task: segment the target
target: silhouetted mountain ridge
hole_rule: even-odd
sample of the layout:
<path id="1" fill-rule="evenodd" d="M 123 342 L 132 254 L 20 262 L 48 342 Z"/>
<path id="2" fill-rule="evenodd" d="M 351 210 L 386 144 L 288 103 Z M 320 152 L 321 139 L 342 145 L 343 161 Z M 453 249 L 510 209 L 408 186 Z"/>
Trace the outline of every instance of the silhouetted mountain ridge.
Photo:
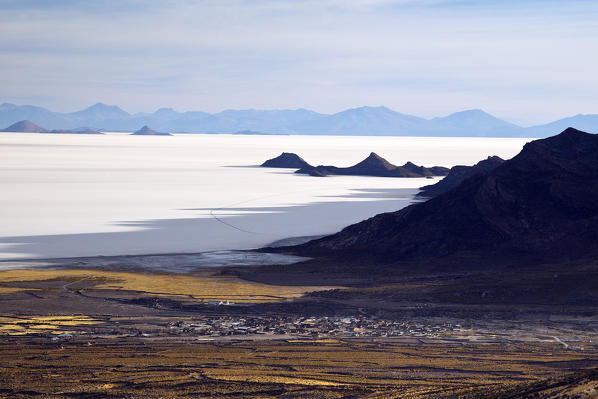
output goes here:
<path id="1" fill-rule="evenodd" d="M 519 154 L 486 174 L 477 174 L 463 181 L 459 186 L 426 202 L 415 204 L 396 212 L 381 214 L 360 223 L 347 227 L 337 234 L 285 249 L 301 255 L 347 258 L 366 257 L 382 262 L 391 262 L 414 259 L 436 258 L 458 253 L 488 254 L 485 259 L 492 261 L 490 254 L 513 255 L 514 260 L 523 254 L 558 261 L 562 261 L 598 255 L 598 136 L 569 128 L 558 135 L 526 144 Z"/>
<path id="2" fill-rule="evenodd" d="M 343 168 L 334 166 L 324 165 L 314 166 L 306 165 L 294 173 L 307 174 L 314 176 L 343 175 L 364 176 L 395 177 L 414 177 L 443 176 L 447 174 L 450 169 L 438 166 L 430 167 L 418 166 L 410 162 L 408 162 L 402 166 L 397 166 L 392 164 L 385 159 L 373 152 L 367 158 L 353 166 Z"/>
<path id="3" fill-rule="evenodd" d="M 556 121 L 548 124 L 525 128 L 518 126 L 495 117 L 479 109 L 475 109 L 458 112 L 442 117 L 426 119 L 411 115 L 399 113 L 384 106 L 354 108 L 328 115 L 304 109 L 284 110 L 227 110 L 212 114 L 199 111 L 178 112 L 170 108 L 161 108 L 152 113 L 143 113 L 131 114 L 116 106 L 99 103 L 80 111 L 68 113 L 53 112 L 44 108 L 27 105 L 23 106 L 6 103 L 0 105 L 0 126 L 7 126 L 21 120 L 28 120 L 51 129 L 73 129 L 79 126 L 94 126 L 113 131 L 133 131 L 143 125 L 149 125 L 159 130 L 175 132 L 210 133 L 233 133 L 241 131 L 253 131 L 272 134 L 349 135 L 414 136 L 518 137 L 545 137 L 568 126 L 573 126 L 583 130 L 598 132 L 598 115 L 578 115 Z"/>
<path id="4" fill-rule="evenodd" d="M 504 160 L 497 156 L 489 156 L 488 158 L 479 162 L 472 166 L 468 166 L 458 165 L 451 168 L 447 176 L 433 185 L 428 185 L 420 188 L 421 190 L 418 196 L 423 197 L 433 197 L 443 193 L 457 186 L 466 179 L 476 174 L 483 173 L 487 173 L 493 170 L 504 162 Z"/>

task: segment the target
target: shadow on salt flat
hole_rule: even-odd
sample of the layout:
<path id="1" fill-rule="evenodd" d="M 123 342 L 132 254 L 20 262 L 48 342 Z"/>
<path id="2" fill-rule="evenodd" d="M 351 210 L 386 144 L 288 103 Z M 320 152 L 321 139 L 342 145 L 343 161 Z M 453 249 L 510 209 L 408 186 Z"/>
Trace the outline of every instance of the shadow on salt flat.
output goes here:
<path id="1" fill-rule="evenodd" d="M 393 189 L 389 190 L 363 190 L 354 194 L 355 201 L 330 201 L 290 206 L 268 207 L 231 207 L 212 210 L 212 217 L 206 217 L 204 208 L 195 209 L 203 213 L 205 217 L 177 219 L 165 219 L 119 223 L 119 225 L 132 227 L 131 231 L 10 237 L 0 237 L 0 258 L 8 259 L 3 253 L 22 254 L 21 259 L 130 255 L 157 254 L 185 254 L 212 253 L 201 258 L 202 266 L 238 264 L 248 257 L 245 252 L 238 256 L 230 249 L 245 250 L 266 246 L 276 241 L 293 237 L 314 236 L 333 233 L 350 224 L 355 223 L 380 213 L 398 210 L 413 202 L 414 189 Z M 173 267 L 168 261 L 166 267 Z"/>

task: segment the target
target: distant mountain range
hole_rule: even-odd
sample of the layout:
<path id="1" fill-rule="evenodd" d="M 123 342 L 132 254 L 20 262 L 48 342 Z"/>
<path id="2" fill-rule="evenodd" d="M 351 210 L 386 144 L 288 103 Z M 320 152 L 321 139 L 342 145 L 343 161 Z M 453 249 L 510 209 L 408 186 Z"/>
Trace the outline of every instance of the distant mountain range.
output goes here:
<path id="1" fill-rule="evenodd" d="M 80 111 L 69 113 L 54 112 L 42 107 L 4 103 L 0 105 L 0 126 L 8 126 L 22 120 L 27 120 L 52 130 L 73 129 L 83 126 L 89 126 L 106 131 L 134 131 L 145 124 L 161 131 L 197 133 L 234 133 L 250 131 L 254 134 L 364 135 L 397 136 L 455 136 L 478 137 L 544 137 L 570 126 L 590 132 L 598 132 L 598 114 L 572 116 L 543 125 L 524 128 L 497 118 L 481 110 L 469 110 L 431 119 L 426 119 L 396 112 L 386 107 L 363 107 L 350 109 L 330 115 L 304 109 L 288 110 L 228 110 L 213 114 L 197 111 L 177 112 L 169 108 L 162 108 L 152 113 L 141 113 L 131 114 L 118 107 L 99 103 Z"/>

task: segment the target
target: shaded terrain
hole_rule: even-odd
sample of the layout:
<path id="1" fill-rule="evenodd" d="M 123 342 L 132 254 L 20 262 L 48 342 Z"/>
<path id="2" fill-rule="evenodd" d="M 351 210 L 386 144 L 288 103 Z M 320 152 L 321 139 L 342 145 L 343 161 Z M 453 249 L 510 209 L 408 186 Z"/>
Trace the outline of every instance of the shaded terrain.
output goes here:
<path id="1" fill-rule="evenodd" d="M 466 179 L 478 174 L 482 174 L 487 173 L 493 170 L 505 161 L 501 158 L 496 156 L 492 156 L 479 162 L 472 166 L 468 166 L 458 165 L 451 168 L 447 176 L 438 182 L 432 185 L 428 185 L 420 188 L 419 196 L 430 198 L 446 192 L 462 183 Z"/>
<path id="2" fill-rule="evenodd" d="M 483 260 L 484 266 L 494 263 L 519 263 L 537 258 L 547 261 L 565 261 L 598 255 L 598 136 L 569 128 L 557 136 L 532 142 L 526 145 L 518 155 L 486 174 L 477 174 L 464 181 L 456 188 L 422 203 L 415 204 L 396 212 L 381 214 L 365 221 L 348 227 L 337 234 L 285 249 L 297 254 L 345 259 L 366 258 L 383 263 L 437 258 L 468 253 Z"/>

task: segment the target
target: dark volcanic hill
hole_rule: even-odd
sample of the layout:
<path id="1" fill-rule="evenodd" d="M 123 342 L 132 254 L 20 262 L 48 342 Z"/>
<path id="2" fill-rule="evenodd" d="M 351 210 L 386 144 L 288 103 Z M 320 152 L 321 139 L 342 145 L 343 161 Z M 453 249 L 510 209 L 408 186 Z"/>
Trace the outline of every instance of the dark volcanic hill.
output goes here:
<path id="1" fill-rule="evenodd" d="M 170 133 L 158 132 L 152 129 L 148 126 L 144 126 L 132 134 L 134 135 L 152 135 L 167 136 L 171 136 L 171 134 Z"/>
<path id="2" fill-rule="evenodd" d="M 17 122 L 6 128 L 1 131 L 8 132 L 17 132 L 38 133 L 43 133 L 48 132 L 48 130 L 39 126 L 28 120 L 24 120 Z"/>
<path id="3" fill-rule="evenodd" d="M 495 254 L 517 261 L 524 255 L 552 261 L 562 261 L 598 255 L 598 136 L 569 128 L 558 135 L 526 144 L 519 154 L 486 174 L 477 174 L 465 180 L 457 187 L 425 202 L 412 205 L 397 212 L 381 214 L 360 223 L 348 227 L 338 233 L 288 249 L 297 254 L 343 258 L 361 257 L 390 263 L 403 260 L 439 257 L 457 253 L 484 254 L 484 259 L 492 260 Z"/>
<path id="4" fill-rule="evenodd" d="M 458 165 L 451 168 L 449 174 L 444 178 L 435 184 L 425 186 L 420 188 L 421 192 L 418 195 L 422 197 L 426 197 L 430 198 L 443 193 L 457 186 L 466 179 L 476 174 L 483 173 L 487 173 L 493 170 L 504 162 L 504 160 L 497 156 L 491 156 L 486 159 L 479 162 L 472 166 L 468 166 Z"/>
<path id="5" fill-rule="evenodd" d="M 263 163 L 260 167 L 285 168 L 292 168 L 296 169 L 306 167 L 310 167 L 312 166 L 296 154 L 292 153 L 283 152 L 282 154 L 274 158 L 268 160 Z"/>
<path id="6" fill-rule="evenodd" d="M 302 168 L 295 173 L 308 174 L 314 176 L 341 175 L 368 176 L 389 177 L 415 177 L 438 176 L 443 176 L 447 174 L 450 169 L 436 166 L 428 168 L 408 162 L 402 166 L 397 166 L 392 164 L 385 159 L 372 152 L 367 158 L 352 167 L 342 168 L 331 166 L 320 165 L 316 167 L 308 166 Z"/>

